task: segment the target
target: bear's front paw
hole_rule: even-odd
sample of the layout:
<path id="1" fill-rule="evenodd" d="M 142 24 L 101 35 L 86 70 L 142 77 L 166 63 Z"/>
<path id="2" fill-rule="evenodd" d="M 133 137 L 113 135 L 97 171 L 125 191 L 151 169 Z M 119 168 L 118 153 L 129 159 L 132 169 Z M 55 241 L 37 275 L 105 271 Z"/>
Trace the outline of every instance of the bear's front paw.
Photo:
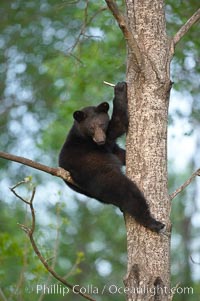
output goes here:
<path id="1" fill-rule="evenodd" d="M 126 93 L 127 89 L 127 85 L 126 82 L 118 82 L 115 86 L 114 90 L 115 88 L 115 94 L 122 93 L 126 92 L 124 93 Z"/>

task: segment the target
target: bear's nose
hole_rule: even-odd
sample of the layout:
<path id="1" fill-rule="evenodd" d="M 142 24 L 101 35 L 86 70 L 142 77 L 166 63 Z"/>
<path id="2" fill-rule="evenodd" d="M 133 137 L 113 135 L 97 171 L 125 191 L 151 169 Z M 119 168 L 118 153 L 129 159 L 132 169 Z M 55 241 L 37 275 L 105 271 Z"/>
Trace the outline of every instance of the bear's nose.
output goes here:
<path id="1" fill-rule="evenodd" d="M 94 137 L 93 136 L 93 140 L 97 145 L 101 145 L 105 144 L 105 139 L 97 139 Z"/>
<path id="2" fill-rule="evenodd" d="M 94 133 L 93 140 L 97 145 L 101 145 L 105 144 L 106 138 L 106 136 L 104 132 L 101 128 L 97 128 Z"/>
<path id="3" fill-rule="evenodd" d="M 104 145 L 105 143 L 105 141 L 95 141 L 94 139 L 95 143 L 97 143 L 99 145 Z"/>

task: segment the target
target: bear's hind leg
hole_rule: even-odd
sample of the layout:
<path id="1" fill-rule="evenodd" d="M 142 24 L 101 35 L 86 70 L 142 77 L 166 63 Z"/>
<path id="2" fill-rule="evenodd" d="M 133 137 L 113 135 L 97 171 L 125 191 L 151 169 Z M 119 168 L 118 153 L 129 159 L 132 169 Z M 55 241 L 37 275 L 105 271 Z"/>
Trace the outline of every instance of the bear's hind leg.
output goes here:
<path id="1" fill-rule="evenodd" d="M 96 192 L 94 197 L 105 203 L 109 203 L 114 205 L 120 208 L 124 212 L 128 213 L 139 223 L 152 231 L 159 233 L 165 226 L 164 224 L 158 221 L 152 217 L 148 204 L 145 198 L 139 189 L 134 183 L 118 170 L 114 170 L 108 174 L 105 179 L 102 174 L 101 179 L 98 183 L 98 187 L 99 189 L 94 192 Z M 97 196 L 97 191 L 99 192 Z"/>
<path id="2" fill-rule="evenodd" d="M 122 210 L 126 211 L 128 213 L 133 217 L 134 217 L 136 221 L 145 227 L 151 230 L 152 231 L 159 233 L 165 226 L 162 222 L 160 222 L 153 218 L 150 211 L 149 206 L 145 198 L 141 192 L 135 184 L 128 179 L 126 180 L 130 181 L 126 200 L 127 201 L 123 202 Z"/>

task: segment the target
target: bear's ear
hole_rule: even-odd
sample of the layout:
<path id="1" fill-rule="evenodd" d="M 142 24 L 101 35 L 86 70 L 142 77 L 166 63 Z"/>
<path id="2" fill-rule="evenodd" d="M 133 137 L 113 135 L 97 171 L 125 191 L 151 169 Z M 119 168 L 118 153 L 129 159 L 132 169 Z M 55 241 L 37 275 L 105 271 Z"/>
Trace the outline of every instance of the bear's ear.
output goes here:
<path id="1" fill-rule="evenodd" d="M 73 114 L 74 119 L 78 122 L 79 122 L 83 121 L 86 117 L 86 114 L 82 111 L 75 111 Z"/>
<path id="2" fill-rule="evenodd" d="M 102 103 L 96 107 L 96 112 L 101 113 L 102 112 L 107 113 L 109 109 L 109 104 L 106 102 L 104 102 Z"/>

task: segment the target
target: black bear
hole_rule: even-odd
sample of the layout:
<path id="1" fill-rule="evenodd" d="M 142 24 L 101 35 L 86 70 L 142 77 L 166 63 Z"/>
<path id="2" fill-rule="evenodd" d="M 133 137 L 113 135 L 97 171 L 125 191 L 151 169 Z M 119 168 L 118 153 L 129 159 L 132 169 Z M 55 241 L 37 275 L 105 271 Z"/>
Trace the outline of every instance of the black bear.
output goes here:
<path id="1" fill-rule="evenodd" d="M 109 105 L 106 101 L 96 106 L 89 106 L 73 113 L 74 123 L 66 139 L 59 156 L 59 166 L 70 172 L 72 178 L 76 185 L 68 184 L 74 190 L 85 195 L 96 199 L 103 203 L 112 204 L 118 207 L 123 211 L 129 213 L 137 222 L 153 231 L 158 232 L 164 228 L 164 224 L 156 220 L 152 217 L 146 200 L 143 195 L 135 184 L 122 173 L 121 168 L 125 164 L 125 150 L 119 147 L 116 143 L 116 139 L 128 131 L 127 95 L 127 86 L 125 82 L 119 82 L 114 88 L 113 111 L 110 121 L 108 113 Z"/>

